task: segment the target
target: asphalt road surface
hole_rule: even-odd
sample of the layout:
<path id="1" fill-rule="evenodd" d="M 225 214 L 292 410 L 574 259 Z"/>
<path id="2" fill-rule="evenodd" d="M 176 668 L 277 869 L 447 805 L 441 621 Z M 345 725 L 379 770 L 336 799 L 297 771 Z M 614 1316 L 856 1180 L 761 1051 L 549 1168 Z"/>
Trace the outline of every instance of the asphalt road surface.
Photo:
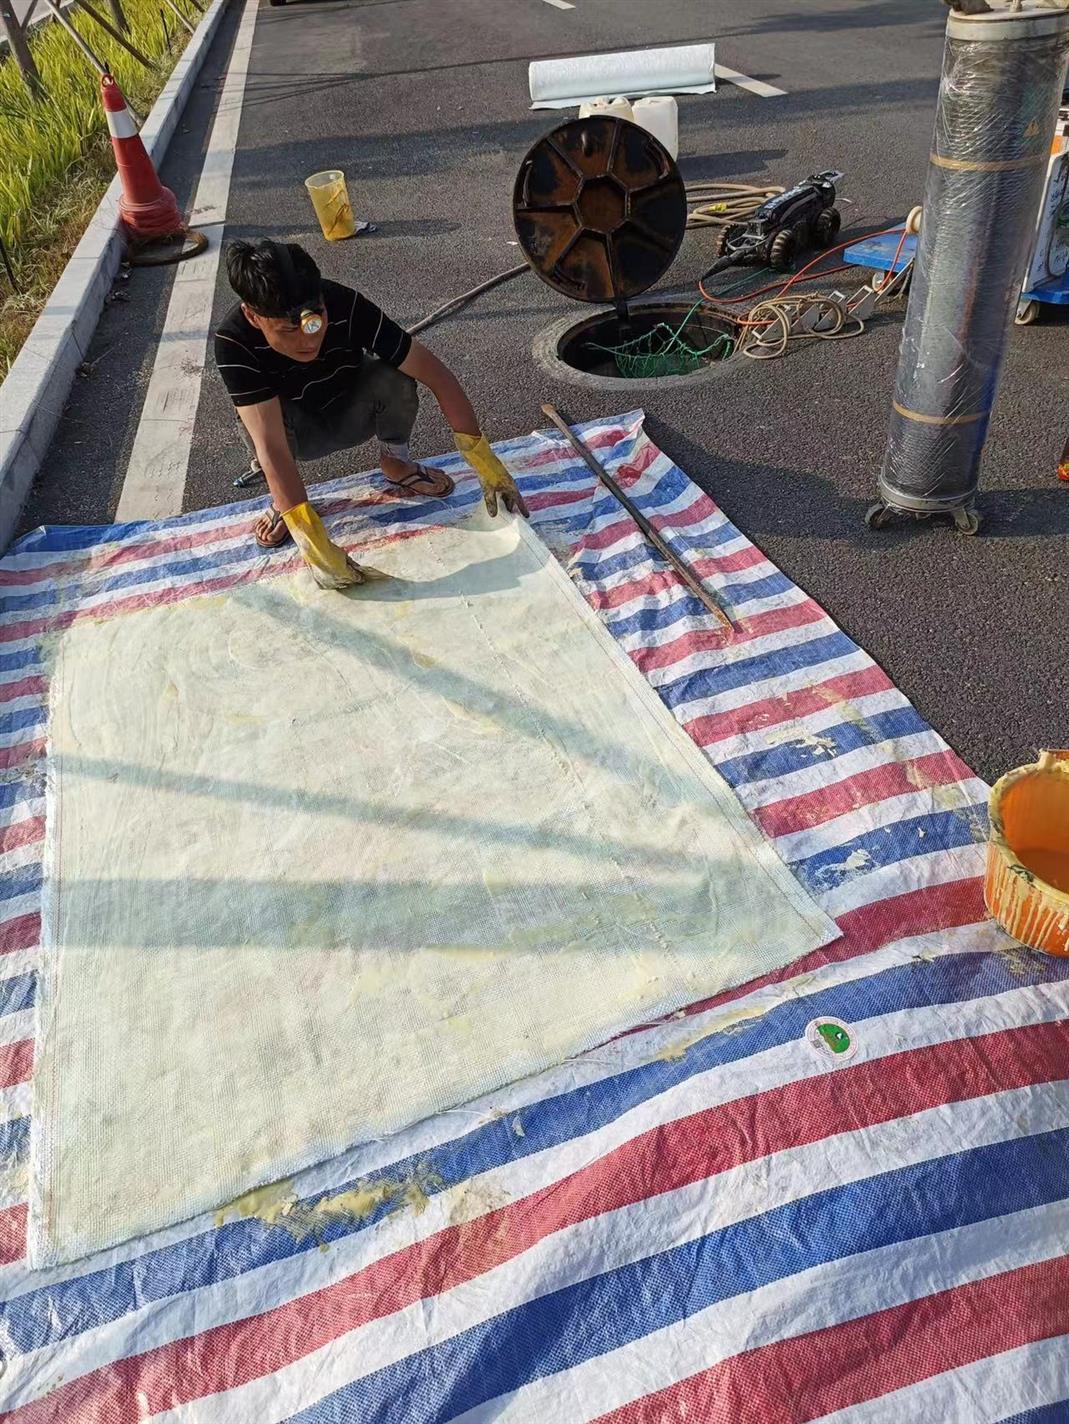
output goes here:
<path id="1" fill-rule="evenodd" d="M 573 0 L 494 0 L 292 0 L 257 12 L 227 211 L 227 234 L 301 240 L 331 277 L 358 285 L 402 322 L 411 323 L 447 298 L 519 260 L 509 213 L 513 177 L 527 147 L 557 120 L 528 110 L 527 63 L 535 57 L 715 38 L 722 64 L 787 92 L 769 99 L 728 83 L 714 96 L 680 99 L 681 165 L 685 178 L 786 184 L 824 167 L 844 169 L 845 221 L 860 232 L 893 223 L 921 198 L 946 15 L 938 0 L 691 0 Z M 929 524 L 873 533 L 861 523 L 881 465 L 902 311 L 883 316 L 853 342 L 800 344 L 782 361 L 737 361 L 715 379 L 690 386 L 609 392 L 552 381 L 532 358 L 532 340 L 572 305 L 529 275 L 496 291 L 425 338 L 463 380 L 493 439 L 544 426 L 540 404 L 552 399 L 575 421 L 644 405 L 651 434 L 763 549 L 881 663 L 918 708 L 980 774 L 991 779 L 1044 746 L 1069 745 L 1069 488 L 1053 476 L 1068 422 L 1069 317 L 1054 315 L 1015 334 L 983 468 L 985 532 L 973 540 Z M 143 407 L 176 271 L 143 269 L 133 274 L 104 314 L 85 378 L 77 382 L 23 523 L 99 523 L 115 517 Z M 210 364 L 203 375 L 181 505 L 186 509 L 229 502 L 243 460 L 232 411 Z M 163 174 L 188 210 L 244 7 L 233 0 Z M 333 246 L 319 237 L 301 180 L 331 165 L 345 169 L 358 213 L 379 225 L 376 234 Z M 688 290 L 710 260 L 708 235 L 690 233 L 665 285 Z M 434 404 L 423 401 L 416 448 L 428 455 L 452 448 Z M 310 479 L 333 477 L 374 462 L 360 451 L 310 467 Z M 231 303 L 220 271 L 214 318 Z M 167 329 L 165 343 L 189 334 Z"/>

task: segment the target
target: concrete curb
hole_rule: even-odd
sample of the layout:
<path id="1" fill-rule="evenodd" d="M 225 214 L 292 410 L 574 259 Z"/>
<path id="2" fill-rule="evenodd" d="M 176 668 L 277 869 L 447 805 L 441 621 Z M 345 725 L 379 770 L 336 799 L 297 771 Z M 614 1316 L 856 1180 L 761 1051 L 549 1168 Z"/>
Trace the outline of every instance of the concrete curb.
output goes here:
<path id="1" fill-rule="evenodd" d="M 41 467 L 79 365 L 84 361 L 107 295 L 121 262 L 123 243 L 118 217 L 121 186 L 117 176 L 112 181 L 33 328 L 0 387 L 0 553 L 9 546 L 33 479 Z M 156 166 L 160 165 L 229 0 L 213 0 L 155 103 L 140 133 L 147 151 Z"/>

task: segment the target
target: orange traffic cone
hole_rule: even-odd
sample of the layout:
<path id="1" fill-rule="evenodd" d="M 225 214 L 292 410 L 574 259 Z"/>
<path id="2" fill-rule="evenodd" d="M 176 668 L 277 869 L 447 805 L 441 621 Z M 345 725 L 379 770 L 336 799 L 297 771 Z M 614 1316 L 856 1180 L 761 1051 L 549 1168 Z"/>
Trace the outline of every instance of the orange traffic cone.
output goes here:
<path id="1" fill-rule="evenodd" d="M 173 192 L 162 185 L 144 146 L 120 88 L 108 73 L 101 77 L 102 100 L 123 191 L 120 207 L 120 216 L 131 239 L 138 244 L 182 234 L 186 229 Z"/>
<path id="2" fill-rule="evenodd" d="M 1069 483 L 1069 440 L 1067 440 L 1057 472 L 1058 479 Z"/>

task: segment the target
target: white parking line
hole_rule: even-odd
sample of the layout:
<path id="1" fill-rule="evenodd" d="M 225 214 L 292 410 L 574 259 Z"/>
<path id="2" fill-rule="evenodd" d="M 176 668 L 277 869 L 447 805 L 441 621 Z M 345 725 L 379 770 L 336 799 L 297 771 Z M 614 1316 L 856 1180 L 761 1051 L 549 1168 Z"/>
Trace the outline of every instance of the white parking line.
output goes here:
<path id="1" fill-rule="evenodd" d="M 545 0 L 543 2 L 562 10 L 571 10 L 575 8 L 573 4 L 567 2 L 569 0 Z"/>
<path id="2" fill-rule="evenodd" d="M 716 78 L 733 84 L 747 91 L 765 98 L 785 96 L 785 91 L 758 80 L 753 79 L 730 68 L 717 63 L 714 67 Z"/>
<path id="3" fill-rule="evenodd" d="M 162 519 L 180 513 L 205 358 L 234 157 L 259 0 L 246 0 L 192 206 L 191 221 L 210 239 L 207 250 L 178 267 L 116 514 L 117 521 Z"/>

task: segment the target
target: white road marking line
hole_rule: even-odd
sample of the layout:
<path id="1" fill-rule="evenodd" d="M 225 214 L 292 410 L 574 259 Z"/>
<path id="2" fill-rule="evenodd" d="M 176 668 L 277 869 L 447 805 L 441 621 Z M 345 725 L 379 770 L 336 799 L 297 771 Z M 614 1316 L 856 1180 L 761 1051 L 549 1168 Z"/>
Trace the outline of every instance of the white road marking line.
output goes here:
<path id="1" fill-rule="evenodd" d="M 716 63 L 714 67 L 715 75 L 718 80 L 723 80 L 764 98 L 783 97 L 787 92 L 761 81 L 752 79 L 728 67 Z"/>
<path id="2" fill-rule="evenodd" d="M 207 346 L 234 157 L 259 0 L 246 0 L 191 210 L 191 221 L 209 237 L 209 248 L 178 267 L 116 514 L 116 521 L 166 518 L 180 513 Z"/>
<path id="3" fill-rule="evenodd" d="M 568 0 L 544 0 L 544 2 L 561 10 L 571 10 L 576 7 L 572 4 Z"/>

